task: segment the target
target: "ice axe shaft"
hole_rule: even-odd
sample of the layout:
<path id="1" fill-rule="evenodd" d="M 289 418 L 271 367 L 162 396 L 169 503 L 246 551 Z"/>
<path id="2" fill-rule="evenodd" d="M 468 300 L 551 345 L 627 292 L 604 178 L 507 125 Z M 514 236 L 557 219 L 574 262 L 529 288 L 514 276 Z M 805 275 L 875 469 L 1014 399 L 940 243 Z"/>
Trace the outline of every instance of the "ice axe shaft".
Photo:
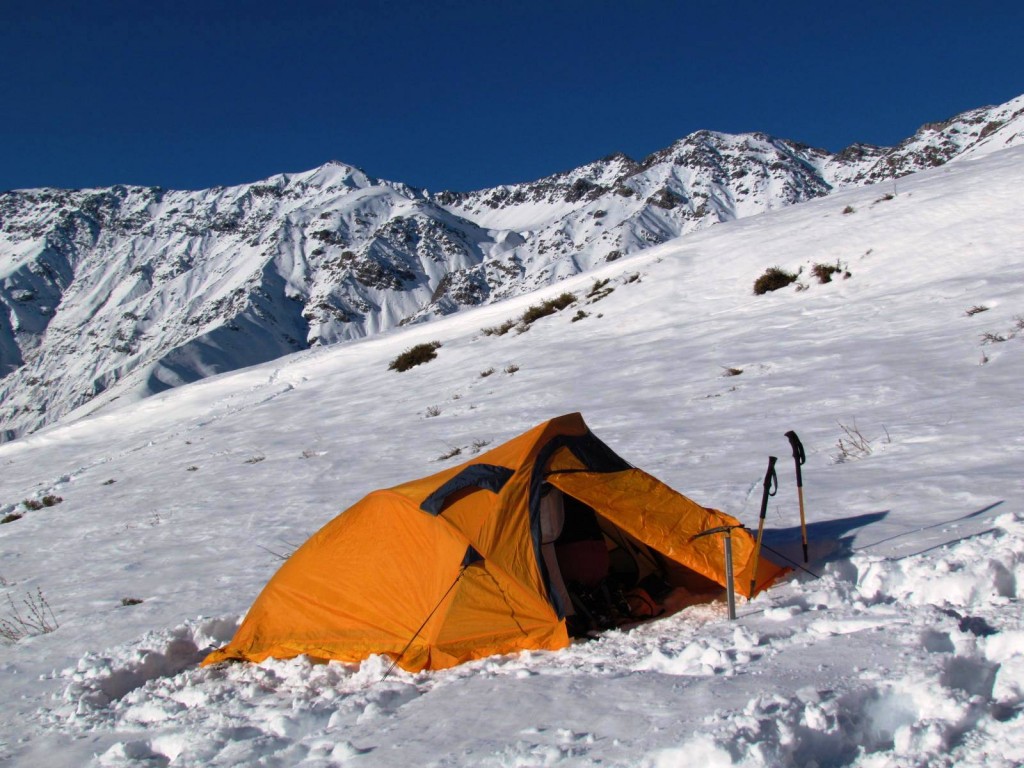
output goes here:
<path id="1" fill-rule="evenodd" d="M 803 492 L 802 473 L 801 467 L 805 462 L 805 454 L 803 446 L 796 433 L 791 430 L 784 434 L 790 441 L 793 452 L 798 494 L 803 554 L 804 563 L 808 563 L 808 543 Z"/>
<path id="2" fill-rule="evenodd" d="M 727 529 L 724 539 L 724 555 L 726 572 L 727 590 L 727 598 L 728 616 L 730 620 L 735 620 L 736 616 L 734 580 L 733 555 L 732 548 L 731 531 Z"/>
<path id="3" fill-rule="evenodd" d="M 724 550 L 728 614 L 730 620 L 736 620 L 735 595 L 732 542 L 731 533 L 734 528 L 744 528 L 742 525 L 716 527 L 706 530 L 691 537 L 690 541 L 706 536 L 720 533 L 724 533 Z"/>
<path id="4" fill-rule="evenodd" d="M 750 594 L 749 600 L 753 598 L 756 588 L 756 582 L 759 557 L 762 541 L 769 497 L 775 495 L 777 488 L 777 478 L 775 467 L 777 457 L 769 455 L 769 461 L 764 480 L 758 532 L 754 551 L 753 566 L 751 575 Z"/>

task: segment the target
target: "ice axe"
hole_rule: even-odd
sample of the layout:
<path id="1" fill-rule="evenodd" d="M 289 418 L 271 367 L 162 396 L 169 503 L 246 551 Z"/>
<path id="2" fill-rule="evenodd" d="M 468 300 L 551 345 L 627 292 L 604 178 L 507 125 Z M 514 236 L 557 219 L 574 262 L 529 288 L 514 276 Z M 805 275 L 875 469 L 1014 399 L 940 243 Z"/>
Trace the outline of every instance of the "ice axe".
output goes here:
<path id="1" fill-rule="evenodd" d="M 802 543 L 804 563 L 808 563 L 808 541 L 805 516 L 802 476 L 801 466 L 805 463 L 805 454 L 803 446 L 796 433 L 792 430 L 785 433 L 792 447 L 795 466 L 799 505 Z"/>
<path id="2" fill-rule="evenodd" d="M 769 456 L 769 461 L 764 480 L 758 532 L 755 546 L 749 599 L 752 599 L 756 588 L 756 577 L 760 550 L 762 545 L 763 534 L 769 496 L 774 496 L 777 491 L 777 475 L 774 467 L 778 457 Z"/>
<path id="3" fill-rule="evenodd" d="M 715 527 L 699 533 L 691 537 L 690 542 L 705 536 L 724 533 L 724 548 L 726 575 L 726 582 L 728 614 L 730 620 L 736 619 L 733 559 L 731 534 L 732 530 L 745 527 L 741 524 Z"/>

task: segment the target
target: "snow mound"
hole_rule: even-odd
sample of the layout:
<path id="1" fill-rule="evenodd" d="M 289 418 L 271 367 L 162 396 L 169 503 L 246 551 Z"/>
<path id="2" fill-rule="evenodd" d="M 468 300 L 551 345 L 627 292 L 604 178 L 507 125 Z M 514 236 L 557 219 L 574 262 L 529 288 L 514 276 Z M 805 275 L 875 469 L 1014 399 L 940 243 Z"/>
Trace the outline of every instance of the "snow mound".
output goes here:
<path id="1" fill-rule="evenodd" d="M 701 731 L 678 746 L 652 751 L 643 765 L 661 768 L 694 764 L 747 767 L 849 765 L 873 766 L 960 765 L 1019 765 L 1024 753 L 1024 736 L 1009 733 L 1024 701 L 1021 676 L 1024 671 L 1024 638 L 1017 591 L 1024 572 L 1024 528 L 1021 517 L 1005 515 L 996 520 L 997 532 L 964 540 L 933 553 L 895 560 L 857 556 L 850 559 L 859 576 L 845 587 L 834 579 L 844 568 L 834 569 L 823 578 L 832 597 L 853 600 L 839 615 L 813 621 L 806 628 L 816 634 L 888 633 L 877 641 L 876 667 L 853 670 L 856 674 L 841 687 L 808 686 L 788 696 L 768 692 L 749 701 L 743 709 L 721 708 L 704 718 Z M 804 645 L 796 632 L 787 640 L 776 639 L 769 644 L 777 651 Z M 1001 740 L 1005 750 L 999 757 L 977 746 L 992 737 Z M 887 666 L 895 661 L 886 645 L 898 647 L 902 674 L 893 675 Z M 911 613 L 908 606 L 933 606 L 932 613 Z M 806 595 L 816 582 L 808 582 L 796 590 Z M 766 612 L 766 618 L 781 618 L 779 607 Z"/>
<path id="2" fill-rule="evenodd" d="M 1024 532 L 1012 516 L 1003 515 L 994 522 L 1005 532 L 1013 531 L 1014 535 L 1001 534 L 994 537 L 979 537 L 964 541 L 954 549 L 941 551 L 933 560 L 934 568 L 920 574 L 910 559 L 870 560 L 864 566 L 864 571 L 858 580 L 858 591 L 866 601 L 901 600 L 920 605 L 926 604 L 964 608 L 985 604 L 999 605 L 1017 597 L 1019 585 L 1024 584 L 1024 540 L 1020 537 Z"/>
<path id="3" fill-rule="evenodd" d="M 81 719 L 92 722 L 102 718 L 102 714 L 133 692 L 155 681 L 172 677 L 197 665 L 211 649 L 229 641 L 238 626 L 238 620 L 210 619 L 186 623 L 167 632 L 153 632 L 134 643 L 106 654 L 85 654 L 76 666 L 61 672 L 61 677 L 72 681 L 65 688 L 61 697 L 64 704 L 55 710 L 56 716 L 72 720 Z"/>

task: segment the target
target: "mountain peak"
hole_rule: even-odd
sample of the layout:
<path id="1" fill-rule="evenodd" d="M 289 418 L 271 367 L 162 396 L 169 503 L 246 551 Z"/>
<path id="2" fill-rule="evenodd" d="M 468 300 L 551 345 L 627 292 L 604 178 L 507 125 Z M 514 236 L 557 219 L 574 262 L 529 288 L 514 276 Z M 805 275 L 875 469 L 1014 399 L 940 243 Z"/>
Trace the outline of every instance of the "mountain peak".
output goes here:
<path id="1" fill-rule="evenodd" d="M 857 143 L 835 154 L 760 132 L 731 134 L 701 129 L 638 163 L 621 152 L 530 183 L 504 185 L 474 193 L 432 193 L 372 177 L 357 167 L 335 160 L 301 173 L 278 175 L 253 184 L 193 192 L 124 187 L 85 191 L 37 190 L 0 194 L 0 431 L 9 439 L 51 422 L 79 407 L 95 408 L 315 346 L 359 338 L 527 292 L 694 231 L 823 196 L 836 188 L 874 183 L 962 157 L 1024 143 L 1024 95 L 1005 104 L 971 111 L 926 127 L 893 149 Z"/>
<path id="2" fill-rule="evenodd" d="M 362 170 L 355 166 L 336 160 L 332 160 L 316 168 L 293 176 L 291 180 L 322 189 L 334 189 L 338 188 L 353 189 L 361 189 L 377 185 L 380 181 L 369 176 Z"/>

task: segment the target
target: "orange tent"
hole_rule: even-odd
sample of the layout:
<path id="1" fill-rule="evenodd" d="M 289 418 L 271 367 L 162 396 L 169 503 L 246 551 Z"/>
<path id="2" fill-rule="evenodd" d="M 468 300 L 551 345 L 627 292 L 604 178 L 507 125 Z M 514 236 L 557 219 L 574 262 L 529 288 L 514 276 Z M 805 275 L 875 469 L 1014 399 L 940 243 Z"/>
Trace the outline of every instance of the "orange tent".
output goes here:
<path id="1" fill-rule="evenodd" d="M 438 669 L 490 655 L 529 649 L 561 649 L 570 643 L 565 616 L 574 612 L 559 571 L 573 564 L 552 556 L 553 543 L 541 511 L 551 487 L 594 512 L 613 568 L 627 562 L 628 578 L 635 581 L 654 572 L 669 585 L 697 592 L 726 584 L 721 537 L 691 537 L 712 527 L 739 524 L 735 518 L 699 505 L 623 460 L 589 431 L 580 414 L 569 414 L 542 424 L 467 463 L 389 489 L 375 491 L 332 520 L 289 557 L 259 595 L 231 643 L 207 656 L 204 665 L 231 659 L 257 661 L 301 655 L 354 662 L 375 654 L 390 654 L 405 670 Z M 737 594 L 750 596 L 755 539 L 744 530 L 733 531 L 734 584 Z M 755 582 L 759 592 L 786 570 L 760 557 Z"/>

